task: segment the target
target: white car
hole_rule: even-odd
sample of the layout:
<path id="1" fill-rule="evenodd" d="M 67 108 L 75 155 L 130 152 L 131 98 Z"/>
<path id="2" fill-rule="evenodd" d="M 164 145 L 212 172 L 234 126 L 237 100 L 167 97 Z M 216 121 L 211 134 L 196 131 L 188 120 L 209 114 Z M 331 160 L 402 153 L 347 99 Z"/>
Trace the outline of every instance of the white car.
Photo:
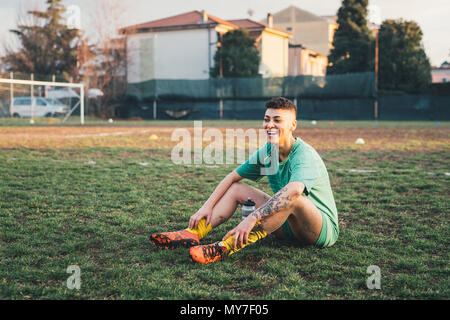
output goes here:
<path id="1" fill-rule="evenodd" d="M 34 97 L 33 99 L 30 97 L 21 97 L 19 98 L 13 98 L 13 104 L 12 113 L 14 117 L 31 117 L 33 112 L 33 117 L 52 117 L 60 115 L 65 114 L 70 110 L 68 106 L 56 99 L 48 99 L 40 97 Z"/>

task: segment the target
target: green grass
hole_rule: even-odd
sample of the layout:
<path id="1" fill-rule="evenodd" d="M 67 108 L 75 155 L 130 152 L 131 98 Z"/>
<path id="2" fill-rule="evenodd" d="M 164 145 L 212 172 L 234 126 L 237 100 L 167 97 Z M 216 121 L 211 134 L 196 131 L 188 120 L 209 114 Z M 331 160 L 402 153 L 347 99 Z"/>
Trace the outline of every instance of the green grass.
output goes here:
<path id="1" fill-rule="evenodd" d="M 192 263 L 185 248 L 169 251 L 156 250 L 148 240 L 150 233 L 184 228 L 190 216 L 200 207 L 222 178 L 236 166 L 224 165 L 218 167 L 173 165 L 170 159 L 170 151 L 115 148 L 90 148 L 92 149 L 52 150 L 12 149 L 0 151 L 0 299 L 412 299 L 446 299 L 450 298 L 449 245 L 449 171 L 450 155 L 447 151 L 429 152 L 380 152 L 344 150 L 321 153 L 328 168 L 339 212 L 340 237 L 332 248 L 303 247 L 269 237 L 231 256 L 228 260 L 206 266 Z M 66 286 L 68 265 L 78 265 L 81 269 L 81 290 L 69 290 Z M 378 265 L 381 270 L 381 290 L 368 290 L 366 269 L 371 265 Z M 241 219 L 238 215 L 209 234 L 205 239 L 205 244 L 218 240 Z M 267 179 L 257 183 L 247 182 L 270 193 Z M 349 172 L 350 169 L 369 169 L 377 172 L 365 173 Z"/>

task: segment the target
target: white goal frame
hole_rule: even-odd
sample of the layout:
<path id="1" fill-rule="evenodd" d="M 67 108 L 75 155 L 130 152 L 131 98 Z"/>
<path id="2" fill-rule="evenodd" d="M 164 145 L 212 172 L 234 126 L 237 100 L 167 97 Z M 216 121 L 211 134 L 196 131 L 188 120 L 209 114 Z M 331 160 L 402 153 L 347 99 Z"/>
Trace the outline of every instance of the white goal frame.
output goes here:
<path id="1" fill-rule="evenodd" d="M 80 100 L 68 113 L 64 118 L 63 122 L 67 120 L 67 119 L 78 106 L 80 106 L 80 120 L 81 124 L 84 124 L 84 85 L 81 83 L 54 82 L 46 81 L 24 80 L 14 79 L 0 78 L 0 83 L 10 84 L 10 98 L 11 104 L 14 98 L 14 84 L 30 85 L 31 89 L 31 98 L 35 97 L 34 96 L 34 86 L 64 87 L 73 88 L 80 88 Z M 33 120 L 34 110 L 34 104 L 32 103 L 32 118 Z M 10 116 L 12 116 L 11 111 L 12 105 L 9 106 Z"/>

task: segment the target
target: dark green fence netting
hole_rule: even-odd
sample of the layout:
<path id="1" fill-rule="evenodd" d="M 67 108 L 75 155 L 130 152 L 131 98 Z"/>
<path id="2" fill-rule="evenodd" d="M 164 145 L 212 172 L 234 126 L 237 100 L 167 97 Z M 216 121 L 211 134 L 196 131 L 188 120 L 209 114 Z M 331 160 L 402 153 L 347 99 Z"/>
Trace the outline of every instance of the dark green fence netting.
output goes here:
<path id="1" fill-rule="evenodd" d="M 356 73 L 342 75 L 320 76 L 304 76 L 273 78 L 214 78 L 202 80 L 186 80 L 156 79 L 138 83 L 128 83 L 127 95 L 139 101 L 152 100 L 183 100 L 187 99 L 196 100 L 218 100 L 269 99 L 277 96 L 327 98 L 333 97 L 346 98 L 375 98 L 374 73 Z"/>
<path id="2" fill-rule="evenodd" d="M 333 120 L 374 120 L 374 102 L 378 99 L 378 120 L 450 120 L 450 96 L 432 92 L 427 94 L 406 94 L 376 93 L 373 73 L 368 72 L 320 77 L 306 76 L 275 78 L 229 78 L 198 80 L 154 80 L 128 85 L 127 96 L 127 104 L 117 112 L 120 118 L 137 117 L 145 119 L 185 119 L 189 120 L 224 119 L 262 119 L 265 112 L 265 102 L 272 97 L 283 96 L 295 101 L 299 110 L 298 119 Z"/>
<path id="3" fill-rule="evenodd" d="M 431 94 L 380 94 L 378 99 L 379 103 L 379 120 L 385 120 L 450 120 L 450 96 Z"/>
<path id="4" fill-rule="evenodd" d="M 441 121 L 450 120 L 450 96 L 440 96 L 428 94 L 383 94 L 378 97 L 378 120 L 430 120 Z M 123 118 L 136 117 L 144 119 L 153 119 L 156 110 L 156 119 L 176 119 L 197 120 L 220 119 L 220 105 L 218 101 L 176 101 L 164 100 L 157 102 L 157 106 L 154 111 L 152 103 L 138 103 L 128 104 L 119 116 Z M 298 98 L 296 102 L 298 107 L 298 119 L 321 120 L 374 120 L 374 99 L 331 99 Z M 263 118 L 266 110 L 264 106 L 267 100 L 224 100 L 222 107 L 222 119 L 236 119 L 240 120 L 253 119 L 259 120 Z"/>

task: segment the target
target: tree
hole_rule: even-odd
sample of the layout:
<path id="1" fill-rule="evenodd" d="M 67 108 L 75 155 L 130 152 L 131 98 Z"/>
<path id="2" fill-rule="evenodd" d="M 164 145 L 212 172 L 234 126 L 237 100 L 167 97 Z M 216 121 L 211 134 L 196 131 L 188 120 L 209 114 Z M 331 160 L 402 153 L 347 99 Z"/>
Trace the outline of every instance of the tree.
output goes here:
<path id="1" fill-rule="evenodd" d="M 327 70 L 327 74 L 337 74 L 357 72 L 364 72 L 373 70 L 373 65 L 374 58 L 373 49 L 373 37 L 367 25 L 367 12 L 368 0 L 343 0 L 342 4 L 338 11 L 338 19 L 337 17 L 338 28 L 335 33 L 333 43 L 333 48 L 328 56 L 329 64 Z"/>
<path id="2" fill-rule="evenodd" d="M 411 92 L 423 91 L 427 89 L 431 81 L 431 66 L 422 45 L 422 32 L 420 27 L 415 21 L 406 21 L 400 20 L 385 20 L 380 27 L 379 36 L 379 52 L 380 56 L 379 65 L 379 81 L 380 89 L 385 90 Z"/>
<path id="3" fill-rule="evenodd" d="M 215 54 L 214 59 L 214 67 L 211 68 L 210 75 L 213 77 L 252 77 L 259 76 L 259 66 L 260 58 L 258 49 L 255 47 L 255 43 L 253 39 L 249 37 L 248 32 L 242 29 L 238 29 L 229 32 L 222 36 L 221 44 Z"/>
<path id="4" fill-rule="evenodd" d="M 126 85 L 126 38 L 118 33 L 120 25 L 124 23 L 126 19 L 126 6 L 123 2 L 116 0 L 96 0 L 91 18 L 92 23 L 91 27 L 92 33 L 90 39 L 86 38 L 82 40 L 79 52 L 79 73 L 83 83 L 89 88 L 95 88 L 100 90 L 103 95 L 94 99 L 88 101 L 89 107 L 89 113 L 102 118 L 110 118 L 115 116 L 115 109 L 125 95 Z"/>
<path id="5" fill-rule="evenodd" d="M 76 49 L 79 35 L 79 30 L 75 29 L 69 29 L 62 21 L 65 8 L 61 2 L 63 0 L 47 0 L 47 11 L 28 11 L 28 14 L 32 16 L 32 23 L 18 23 L 17 29 L 9 30 L 18 36 L 21 46 L 18 52 L 8 49 L 3 61 L 6 65 L 6 70 L 17 72 L 43 74 L 41 75 L 59 74 L 63 75 L 66 79 L 72 78 L 76 76 L 77 57 Z"/>

